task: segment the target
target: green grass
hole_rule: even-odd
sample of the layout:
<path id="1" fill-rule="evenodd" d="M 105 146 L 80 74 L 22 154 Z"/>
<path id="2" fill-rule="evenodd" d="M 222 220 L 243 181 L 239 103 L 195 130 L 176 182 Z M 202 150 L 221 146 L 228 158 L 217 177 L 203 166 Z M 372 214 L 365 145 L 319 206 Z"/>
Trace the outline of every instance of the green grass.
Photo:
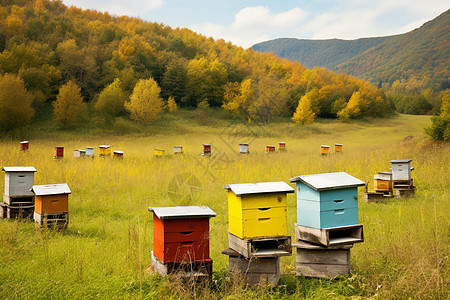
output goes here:
<path id="1" fill-rule="evenodd" d="M 30 139 L 30 151 L 20 154 L 18 140 L 5 140 L 0 143 L 0 165 L 31 165 L 36 167 L 35 184 L 67 182 L 72 191 L 69 202 L 70 224 L 66 232 L 36 231 L 30 221 L 0 220 L 0 298 L 15 299 L 83 298 L 157 298 L 270 299 L 305 298 L 313 299 L 346 298 L 445 299 L 449 297 L 449 226 L 450 196 L 449 188 L 450 148 L 448 144 L 429 143 L 424 136 L 422 128 L 429 125 L 429 117 L 400 115 L 391 119 L 369 120 L 364 122 L 344 123 L 326 120 L 304 127 L 281 120 L 267 126 L 230 122 L 229 115 L 218 115 L 210 126 L 202 126 L 194 112 L 182 111 L 175 115 L 167 114 L 154 124 L 127 135 L 114 134 L 111 130 L 100 131 L 85 124 L 79 132 L 55 130 L 44 133 L 36 130 Z M 310 279 L 295 277 L 295 256 L 282 258 L 283 276 L 277 288 L 258 287 L 250 288 L 228 276 L 226 257 L 220 252 L 227 247 L 228 218 L 226 193 L 223 184 L 284 180 L 300 175 L 325 172 L 344 171 L 372 185 L 373 174 L 390 169 L 389 159 L 413 158 L 416 197 L 409 199 L 394 199 L 381 204 L 363 202 L 361 188 L 359 203 L 359 218 L 364 227 L 365 242 L 354 246 L 351 251 L 352 272 L 350 276 L 333 279 Z M 152 216 L 147 210 L 147 206 L 165 206 L 202 204 L 210 206 L 218 215 L 211 220 L 211 256 L 214 260 L 214 279 L 208 286 L 183 284 L 172 279 L 162 278 L 150 271 L 152 243 Z M 94 146 L 97 155 L 100 144 L 111 144 L 114 150 L 126 151 L 123 161 L 111 159 L 75 159 L 72 154 L 74 149 Z M 185 156 L 153 158 L 153 148 L 162 148 L 171 154 L 173 145 L 184 145 Z M 344 143 L 344 153 L 320 158 L 320 144 Z M 288 197 L 288 233 L 292 236 L 296 217 L 296 197 L 291 193 Z M 264 154 L 265 145 L 287 142 L 288 153 Z M 200 156 L 202 143 L 212 143 L 214 157 L 206 158 Z M 53 146 L 65 146 L 65 159 L 53 161 Z M 249 142 L 251 155 L 241 156 L 236 153 L 240 142 Z M 179 178 L 188 178 L 195 188 L 177 184 Z"/>

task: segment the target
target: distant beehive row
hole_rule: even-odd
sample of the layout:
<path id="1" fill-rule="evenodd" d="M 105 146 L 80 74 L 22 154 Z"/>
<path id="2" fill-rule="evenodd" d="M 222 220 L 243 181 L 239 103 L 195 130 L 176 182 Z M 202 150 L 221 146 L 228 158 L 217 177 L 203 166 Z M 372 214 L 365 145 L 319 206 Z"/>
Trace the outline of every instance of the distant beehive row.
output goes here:
<path id="1" fill-rule="evenodd" d="M 412 177 L 412 170 L 415 170 L 411 166 L 411 159 L 404 160 L 391 160 L 391 172 L 380 172 L 374 175 L 374 192 L 369 192 L 367 187 L 365 193 L 365 202 L 376 202 L 385 201 L 386 199 L 394 197 L 394 190 L 396 198 L 401 198 L 414 196 L 415 192 L 415 188 Z"/>

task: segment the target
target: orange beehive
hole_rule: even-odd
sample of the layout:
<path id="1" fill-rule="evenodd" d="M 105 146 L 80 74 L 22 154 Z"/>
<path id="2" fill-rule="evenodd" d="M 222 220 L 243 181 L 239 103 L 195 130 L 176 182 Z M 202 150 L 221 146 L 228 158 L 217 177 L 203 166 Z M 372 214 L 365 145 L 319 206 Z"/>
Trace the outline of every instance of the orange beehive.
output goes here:
<path id="1" fill-rule="evenodd" d="M 21 141 L 20 144 L 20 151 L 25 151 L 29 149 L 29 142 L 27 141 Z"/>
<path id="2" fill-rule="evenodd" d="M 67 184 L 63 183 L 64 184 L 39 185 L 35 185 L 31 188 L 35 195 L 35 212 L 41 215 L 43 214 L 62 213 L 68 213 L 68 196 L 71 192 Z"/>
<path id="3" fill-rule="evenodd" d="M 342 152 L 343 145 L 341 144 L 335 144 L 335 148 L 334 151 L 337 152 Z"/>
<path id="4" fill-rule="evenodd" d="M 271 153 L 275 152 L 275 146 L 268 146 L 270 145 L 266 146 L 266 153 Z"/>
<path id="5" fill-rule="evenodd" d="M 326 145 L 321 145 L 321 155 L 328 155 L 329 151 L 329 149 L 330 147 Z"/>

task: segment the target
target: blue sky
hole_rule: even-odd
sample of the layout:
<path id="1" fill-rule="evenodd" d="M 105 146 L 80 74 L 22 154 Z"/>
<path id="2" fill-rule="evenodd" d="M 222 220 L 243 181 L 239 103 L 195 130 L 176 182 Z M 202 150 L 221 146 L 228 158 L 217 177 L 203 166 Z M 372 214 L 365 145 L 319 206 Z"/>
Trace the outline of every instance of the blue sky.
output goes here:
<path id="1" fill-rule="evenodd" d="M 294 1 L 282 0 L 228 0 L 222 1 L 208 0 L 129 0 L 125 1 L 117 0 L 62 0 L 67 5 L 72 5 L 86 9 L 94 9 L 116 15 L 127 15 L 139 17 L 147 21 L 162 23 L 174 27 L 186 27 L 208 37 L 220 38 L 242 47 L 247 48 L 256 43 L 272 39 L 284 37 L 292 37 L 302 39 L 328 39 L 332 38 L 351 39 L 398 34 L 413 30 L 447 10 L 450 6 L 448 0 L 303 0 Z"/>

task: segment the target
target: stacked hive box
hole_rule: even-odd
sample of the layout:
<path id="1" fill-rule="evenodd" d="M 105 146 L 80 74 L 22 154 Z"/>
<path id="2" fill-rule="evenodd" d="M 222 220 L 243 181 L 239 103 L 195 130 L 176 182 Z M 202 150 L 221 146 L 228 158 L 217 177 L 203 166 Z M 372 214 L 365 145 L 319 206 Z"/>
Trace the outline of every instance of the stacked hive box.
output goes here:
<path id="1" fill-rule="evenodd" d="M 3 167 L 2 170 L 5 171 L 5 183 L 3 201 L 0 205 L 0 217 L 5 218 L 22 218 L 32 217 L 34 209 L 34 195 L 30 190 L 34 183 L 34 174 L 37 170 L 33 167 L 11 166 L 13 167 Z"/>
<path id="2" fill-rule="evenodd" d="M 410 172 L 414 169 L 410 166 L 412 159 L 407 159 L 405 160 L 391 160 L 392 180 L 393 189 L 395 189 L 396 195 L 398 197 L 409 197 L 415 195 L 415 188 L 413 184 L 413 180 Z"/>
<path id="3" fill-rule="evenodd" d="M 333 277 L 348 274 L 350 270 L 350 248 L 354 243 L 363 242 L 363 229 L 358 220 L 358 207 L 357 186 L 365 186 L 364 182 L 344 172 L 330 173 L 298 176 L 289 180 L 297 183 L 297 223 L 295 227 L 295 236 L 296 242 L 292 245 L 297 248 L 297 275 L 312 277 Z"/>
<path id="4" fill-rule="evenodd" d="M 53 227 L 61 229 L 65 229 L 67 227 L 69 219 L 68 210 L 68 196 L 71 192 L 67 184 L 63 183 L 64 184 L 35 185 L 31 188 L 35 195 L 35 199 L 34 220 L 37 225 L 43 227 Z"/>
<path id="5" fill-rule="evenodd" d="M 203 149 L 202 151 L 202 155 L 205 156 L 211 156 L 211 144 L 202 144 Z"/>
<path id="6" fill-rule="evenodd" d="M 287 193 L 295 192 L 286 182 L 266 182 L 264 183 L 233 184 L 224 186 L 228 191 L 229 233 L 229 248 L 222 253 L 229 255 L 229 270 L 242 273 L 247 283 L 252 284 L 267 282 L 276 287 L 281 274 L 279 260 L 281 256 L 291 256 L 291 238 L 287 235 Z"/>
<path id="7" fill-rule="evenodd" d="M 186 277 L 200 278 L 205 277 L 210 278 L 212 275 L 212 260 L 209 254 L 209 218 L 214 217 L 216 215 L 211 209 L 206 206 L 178 206 L 176 207 L 149 207 L 148 210 L 153 212 L 153 241 L 152 264 L 156 271 L 163 276 L 172 273 Z"/>
<path id="8" fill-rule="evenodd" d="M 392 181 L 392 173 L 388 172 L 377 172 L 379 173 L 374 175 L 374 192 L 368 192 L 367 189 L 367 185 L 364 197 L 365 202 L 380 202 L 384 201 L 388 198 L 390 198 L 393 196 Z"/>

